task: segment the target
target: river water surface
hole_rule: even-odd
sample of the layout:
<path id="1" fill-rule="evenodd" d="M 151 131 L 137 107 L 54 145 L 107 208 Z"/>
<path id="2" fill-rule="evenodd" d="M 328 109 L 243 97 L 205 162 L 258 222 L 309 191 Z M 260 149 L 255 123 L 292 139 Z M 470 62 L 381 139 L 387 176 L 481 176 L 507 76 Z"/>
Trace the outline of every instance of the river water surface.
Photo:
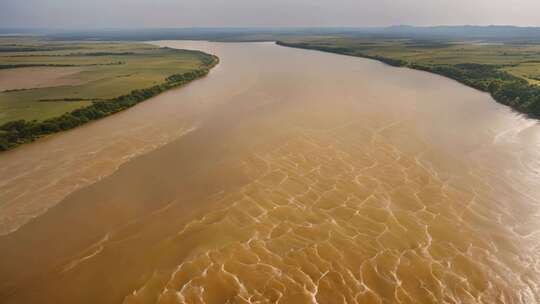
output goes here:
<path id="1" fill-rule="evenodd" d="M 206 78 L 164 94 L 117 115 L 0 155 L 0 270 L 0 303 L 489 303 L 540 303 L 540 126 L 534 121 L 514 113 L 484 94 L 440 76 L 407 69 L 390 67 L 371 60 L 277 46 L 272 43 L 224 43 L 165 41 L 158 45 L 201 50 L 219 56 L 222 62 Z"/>

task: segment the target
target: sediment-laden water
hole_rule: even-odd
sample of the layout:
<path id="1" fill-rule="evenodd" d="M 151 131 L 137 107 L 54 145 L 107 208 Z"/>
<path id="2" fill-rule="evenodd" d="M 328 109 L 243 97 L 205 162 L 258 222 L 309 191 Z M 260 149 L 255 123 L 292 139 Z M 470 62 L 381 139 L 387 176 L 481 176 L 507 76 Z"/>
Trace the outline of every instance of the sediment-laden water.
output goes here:
<path id="1" fill-rule="evenodd" d="M 233 43 L 159 42 L 165 46 L 198 49 L 218 55 L 222 63 L 205 79 L 166 94 L 118 115 L 0 156 L 2 171 L 1 197 L 8 198 L 10 203 L 0 205 L 5 232 L 13 229 L 7 218 L 38 216 L 15 231 L 0 238 L 0 298 L 3 303 L 472 303 L 535 303 L 540 301 L 540 128 L 534 120 L 527 119 L 494 102 L 489 96 L 439 76 L 412 70 L 389 67 L 371 60 L 280 47 L 270 43 Z M 99 144 L 112 147 L 92 158 L 88 157 Z M 142 155 L 125 162 L 121 160 L 134 151 Z M 82 179 L 89 176 L 82 185 L 66 181 Z"/>

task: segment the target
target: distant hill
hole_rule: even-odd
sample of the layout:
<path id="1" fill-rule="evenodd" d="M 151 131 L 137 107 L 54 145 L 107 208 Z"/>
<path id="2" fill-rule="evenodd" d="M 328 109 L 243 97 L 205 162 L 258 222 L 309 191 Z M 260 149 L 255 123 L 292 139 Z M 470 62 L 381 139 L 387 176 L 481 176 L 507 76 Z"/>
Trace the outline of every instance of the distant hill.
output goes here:
<path id="1" fill-rule="evenodd" d="M 79 30 L 59 29 L 55 30 L 37 29 L 0 29 L 0 34 L 4 35 L 18 33 L 27 35 L 32 33 L 46 35 L 53 39 L 62 40 L 136 40 L 140 41 L 149 40 L 183 39 L 202 40 L 231 41 L 267 41 L 284 39 L 288 37 L 303 36 L 335 36 L 369 38 L 386 38 L 440 40 L 484 40 L 488 41 L 540 43 L 540 27 L 494 26 L 436 26 L 424 27 L 401 25 L 399 26 L 362 28 L 348 27 L 318 28 L 160 28 L 138 29 L 109 29 Z"/>

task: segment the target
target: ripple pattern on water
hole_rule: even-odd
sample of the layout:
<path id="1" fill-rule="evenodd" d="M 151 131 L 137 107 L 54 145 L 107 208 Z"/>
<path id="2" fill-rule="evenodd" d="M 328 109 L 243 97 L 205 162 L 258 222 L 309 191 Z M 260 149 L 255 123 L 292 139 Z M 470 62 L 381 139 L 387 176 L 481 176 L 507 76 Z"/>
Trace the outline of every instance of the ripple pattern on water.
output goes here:
<path id="1" fill-rule="evenodd" d="M 520 251 L 519 242 L 538 237 L 538 232 L 516 238 L 519 228 L 504 225 L 516 221 L 504 199 L 507 189 L 496 189 L 471 169 L 467 174 L 456 176 L 434 172 L 428 150 L 410 156 L 389 143 L 379 134 L 350 126 L 348 130 L 330 133 L 304 132 L 273 151 L 263 155 L 255 155 L 244 163 L 246 172 L 254 174 L 253 181 L 237 192 L 226 196 L 220 203 L 222 207 L 189 223 L 169 241 L 180 244 L 196 239 L 191 258 L 180 262 L 169 278 L 164 279 L 156 303 L 464 303 L 532 303 L 540 300 L 537 284 L 540 272 L 532 257 L 537 253 Z M 145 285 L 125 299 L 125 304 L 138 303 L 137 299 L 146 298 Z"/>
<path id="2" fill-rule="evenodd" d="M 12 233 L 0 236 L 0 302 L 12 304 L 37 303 L 69 304 L 224 303 L 483 303 L 529 304 L 540 303 L 540 127 L 535 121 L 516 115 L 484 94 L 439 76 L 387 66 L 364 59 L 279 47 L 269 43 L 161 42 L 163 46 L 199 49 L 219 55 L 222 60 L 209 76 L 179 90 L 168 92 L 118 115 L 24 148 L 0 160 L 0 171 L 11 178 L 0 181 L 0 234 L 39 215 Z M 144 154 L 127 162 L 133 152 Z"/>

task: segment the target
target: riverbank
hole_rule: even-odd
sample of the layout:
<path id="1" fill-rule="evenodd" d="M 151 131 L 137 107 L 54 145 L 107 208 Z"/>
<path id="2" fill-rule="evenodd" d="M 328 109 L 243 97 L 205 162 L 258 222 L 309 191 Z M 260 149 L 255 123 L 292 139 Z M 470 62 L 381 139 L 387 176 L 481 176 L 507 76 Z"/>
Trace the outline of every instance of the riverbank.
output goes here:
<path id="1" fill-rule="evenodd" d="M 219 59 L 215 56 L 196 51 L 175 50 L 144 45 L 106 45 L 107 52 L 95 51 L 106 47 L 94 43 L 86 45 L 86 53 L 81 53 L 79 44 L 68 43 L 65 45 L 55 45 L 56 49 L 44 54 L 42 48 L 27 50 L 17 53 L 17 49 L 2 55 L 13 60 L 39 62 L 63 61 L 70 62 L 70 66 L 80 68 L 79 61 L 93 58 L 96 62 L 126 59 L 117 67 L 106 66 L 103 71 L 96 67 L 91 71 L 82 69 L 68 79 L 64 77 L 49 87 L 39 87 L 40 83 L 35 83 L 35 88 L 1 91 L 0 101 L 4 114 L 3 120 L 7 121 L 0 125 L 0 151 L 9 150 L 47 135 L 71 129 L 95 120 L 103 118 L 126 109 L 170 89 L 179 87 L 208 74 L 209 70 L 219 63 Z M 124 52 L 130 46 L 136 51 Z M 111 83 L 114 88 L 108 89 L 107 83 Z M 21 108 L 21 102 L 26 106 Z M 179 73 L 172 73 L 175 69 Z"/>
<path id="2" fill-rule="evenodd" d="M 539 229 L 537 216 L 540 197 L 540 125 L 493 101 L 488 95 L 443 77 L 410 69 L 395 69 L 374 61 L 277 46 L 272 43 L 223 43 L 163 40 L 156 45 L 199 50 L 220 56 L 220 66 L 205 78 L 179 90 L 171 90 L 116 116 L 0 155 L 0 217 L 0 231 L 12 232 L 0 237 L 0 297 L 5 304 L 175 303 L 179 298 L 188 303 L 239 302 L 249 299 L 265 303 L 331 303 L 343 298 L 350 303 L 445 302 L 473 302 L 539 303 L 540 272 L 536 269 L 539 240 L 532 237 Z"/>
<path id="3" fill-rule="evenodd" d="M 393 41 L 377 42 L 337 40 L 323 40 L 303 42 L 296 42 L 276 41 L 278 45 L 290 47 L 315 50 L 365 58 L 381 61 L 392 66 L 410 68 L 429 72 L 447 77 L 474 88 L 489 93 L 498 102 L 508 106 L 519 112 L 536 118 L 540 116 L 540 88 L 537 84 L 536 75 L 523 73 L 524 70 L 531 70 L 530 66 L 540 63 L 536 58 L 530 58 L 529 49 L 515 51 L 518 49 L 515 45 L 511 48 L 499 45 L 473 45 L 469 42 L 462 45 L 437 42 L 422 42 L 414 44 Z M 540 73 L 540 69 L 536 66 L 535 72 Z M 489 55 L 482 58 L 482 54 Z"/>

